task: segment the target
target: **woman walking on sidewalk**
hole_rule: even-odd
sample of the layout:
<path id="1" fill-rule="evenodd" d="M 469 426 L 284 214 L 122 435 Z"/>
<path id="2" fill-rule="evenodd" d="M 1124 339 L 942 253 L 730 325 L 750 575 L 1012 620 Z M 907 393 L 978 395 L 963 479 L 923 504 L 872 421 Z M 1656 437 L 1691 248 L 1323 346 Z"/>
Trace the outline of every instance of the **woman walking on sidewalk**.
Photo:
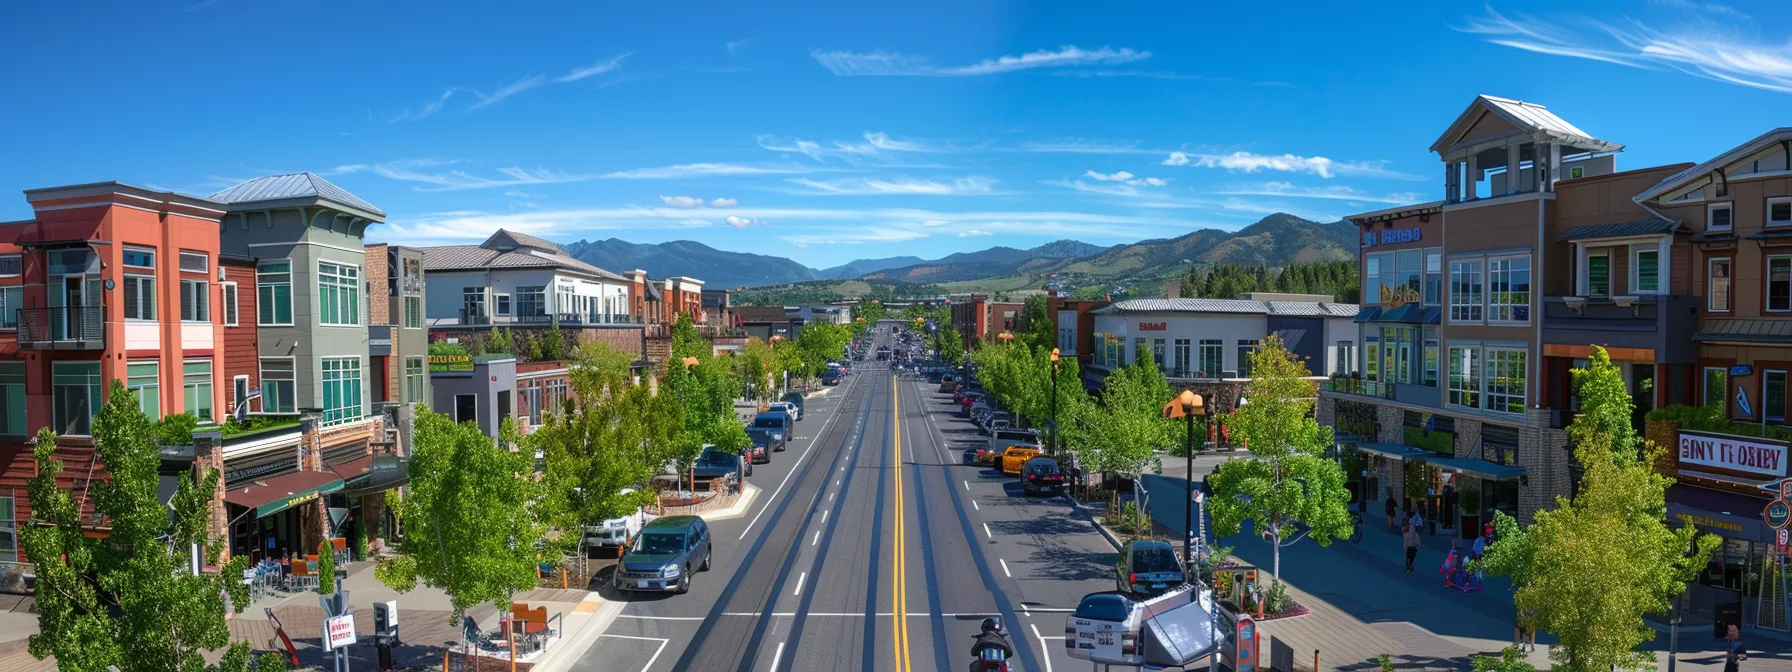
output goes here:
<path id="1" fill-rule="evenodd" d="M 1385 500 L 1385 510 L 1388 522 L 1388 531 L 1395 531 L 1395 518 L 1398 507 L 1394 497 L 1391 492 Z"/>
<path id="2" fill-rule="evenodd" d="M 1410 523 L 1403 526 L 1403 538 L 1405 554 L 1405 569 L 1408 574 L 1412 572 L 1421 541 L 1418 533 L 1415 527 Z"/>

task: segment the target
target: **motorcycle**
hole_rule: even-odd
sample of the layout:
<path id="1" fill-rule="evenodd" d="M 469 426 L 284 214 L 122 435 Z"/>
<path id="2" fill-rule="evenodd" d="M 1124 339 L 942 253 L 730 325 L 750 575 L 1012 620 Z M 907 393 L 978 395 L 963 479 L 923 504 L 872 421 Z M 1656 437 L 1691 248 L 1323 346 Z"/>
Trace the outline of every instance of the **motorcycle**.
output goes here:
<path id="1" fill-rule="evenodd" d="M 970 666 L 971 672 L 1008 672 L 1007 659 L 1013 655 L 1013 650 L 1006 633 L 1002 629 L 1000 621 L 994 618 L 984 618 L 981 624 L 979 634 L 974 637 L 971 654 L 975 659 Z"/>

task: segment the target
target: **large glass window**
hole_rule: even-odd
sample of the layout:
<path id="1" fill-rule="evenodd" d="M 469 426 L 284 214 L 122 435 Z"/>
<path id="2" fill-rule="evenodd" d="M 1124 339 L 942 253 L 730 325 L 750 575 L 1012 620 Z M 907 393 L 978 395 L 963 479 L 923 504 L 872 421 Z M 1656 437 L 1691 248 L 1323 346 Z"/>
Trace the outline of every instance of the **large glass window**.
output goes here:
<path id="1" fill-rule="evenodd" d="M 1199 344 L 1198 355 L 1199 359 L 1197 365 L 1204 377 L 1215 378 L 1220 377 L 1223 370 L 1223 353 L 1224 347 L 1223 340 L 1215 339 L 1200 339 Z"/>
<path id="2" fill-rule="evenodd" d="M 183 369 L 183 383 L 186 412 L 191 414 L 201 421 L 211 421 L 213 416 L 214 383 L 212 361 L 208 360 L 186 360 Z"/>
<path id="3" fill-rule="evenodd" d="M 561 379 L 550 379 L 545 384 L 545 400 L 546 408 L 549 413 L 559 413 L 568 397 L 569 386 L 568 381 Z"/>
<path id="4" fill-rule="evenodd" d="M 150 361 L 148 362 L 132 362 L 127 364 L 127 389 L 137 395 L 141 411 L 153 422 L 161 419 L 159 380 L 159 362 Z"/>
<path id="5" fill-rule="evenodd" d="M 1708 304 L 1708 310 L 1716 312 L 1726 312 L 1730 310 L 1731 283 L 1731 260 L 1727 258 L 1714 258 L 1708 260 L 1708 277 L 1707 282 Z"/>
<path id="6" fill-rule="evenodd" d="M 1482 263 L 1479 259 L 1468 261 L 1455 261 L 1451 263 L 1451 274 L 1450 319 L 1454 322 L 1477 322 L 1483 320 L 1483 294 Z"/>
<path id="7" fill-rule="evenodd" d="M 1722 367 L 1706 367 L 1704 371 L 1704 377 L 1703 396 L 1705 405 L 1715 405 L 1723 406 L 1726 402 L 1728 370 Z"/>
<path id="8" fill-rule="evenodd" d="M 531 287 L 519 287 L 515 290 L 516 312 L 517 317 L 541 317 L 547 314 L 545 286 L 533 286 Z"/>
<path id="9" fill-rule="evenodd" d="M 180 305 L 182 321 L 195 322 L 205 322 L 210 321 L 209 307 L 209 282 L 202 280 L 181 279 L 180 284 Z"/>
<path id="10" fill-rule="evenodd" d="M 238 310 L 238 288 L 236 283 L 220 283 L 222 306 L 224 312 L 224 325 L 229 326 L 237 326 L 239 317 Z"/>
<path id="11" fill-rule="evenodd" d="M 16 514 L 13 496 L 0 496 L 0 521 L 0 561 L 7 562 L 18 562 L 18 549 L 16 529 Z"/>
<path id="12" fill-rule="evenodd" d="M 0 287 L 0 329 L 17 329 L 18 311 L 23 308 L 22 287 L 18 286 Z"/>
<path id="13" fill-rule="evenodd" d="M 1370 328 L 1365 335 L 1364 366 L 1365 379 L 1372 381 L 1381 381 L 1380 350 L 1379 329 Z"/>
<path id="14" fill-rule="evenodd" d="M 422 297 L 416 296 L 404 296 L 403 304 L 402 328 L 417 329 L 422 327 L 423 321 Z"/>
<path id="15" fill-rule="evenodd" d="M 26 436 L 32 431 L 27 425 L 25 395 L 25 364 L 21 362 L 0 362 L 0 435 L 13 436 Z"/>
<path id="16" fill-rule="evenodd" d="M 1521 256 L 1489 259 L 1487 277 L 1488 321 L 1528 323 L 1530 299 L 1530 255 Z"/>
<path id="17" fill-rule="evenodd" d="M 359 357 L 325 358 L 321 361 L 324 401 L 323 421 L 326 426 L 359 420 L 362 416 L 362 381 Z"/>
<path id="18" fill-rule="evenodd" d="M 62 435 L 79 436 L 91 436 L 92 415 L 101 404 L 102 381 L 99 362 L 52 362 L 52 374 L 53 430 Z"/>
<path id="19" fill-rule="evenodd" d="M 15 277 L 22 274 L 22 255 L 16 253 L 0 255 L 0 277 Z"/>
<path id="20" fill-rule="evenodd" d="M 292 310 L 291 265 L 289 260 L 261 262 L 257 267 L 258 313 L 258 325 L 292 325 Z"/>
<path id="21" fill-rule="evenodd" d="M 1767 258 L 1766 299 L 1766 310 L 1776 312 L 1792 310 L 1792 256 L 1776 256 Z"/>
<path id="22" fill-rule="evenodd" d="M 1351 375 L 1356 369 L 1356 353 L 1353 341 L 1337 341 L 1336 368 L 1335 372 L 1342 375 Z"/>
<path id="23" fill-rule="evenodd" d="M 410 357 L 405 360 L 404 378 L 405 382 L 405 403 L 428 403 L 424 397 L 426 389 L 425 357 Z"/>
<path id="24" fill-rule="evenodd" d="M 1480 349 L 1472 347 L 1451 347 L 1449 351 L 1449 374 L 1448 401 L 1450 405 L 1474 408 L 1480 407 Z"/>
<path id="25" fill-rule="evenodd" d="M 1239 377 L 1243 378 L 1247 378 L 1251 377 L 1251 365 L 1250 356 L 1256 350 L 1257 342 L 1253 340 L 1240 339 L 1237 343 L 1237 356 Z"/>
<path id="26" fill-rule="evenodd" d="M 155 320 L 155 278 L 147 276 L 126 275 L 122 280 L 123 288 L 122 297 L 124 317 L 131 320 Z"/>
<path id="27" fill-rule="evenodd" d="M 1174 349 L 1173 368 L 1184 376 L 1190 367 L 1191 357 L 1191 339 L 1174 339 Z"/>
<path id="28" fill-rule="evenodd" d="M 1635 277 L 1632 293 L 1659 293 L 1659 272 L 1660 252 L 1658 248 L 1636 249 L 1632 266 Z"/>
<path id="29" fill-rule="evenodd" d="M 1416 330 L 1408 327 L 1386 327 L 1382 329 L 1381 342 L 1383 360 L 1382 371 L 1386 382 L 1409 384 L 1417 382 L 1414 377 L 1413 360 Z"/>
<path id="30" fill-rule="evenodd" d="M 1785 423 L 1787 372 L 1783 370 L 1765 370 L 1763 374 L 1763 382 L 1762 403 L 1766 421 L 1777 423 Z"/>
<path id="31" fill-rule="evenodd" d="M 1486 409 L 1505 413 L 1523 413 L 1525 406 L 1526 374 L 1527 351 L 1521 350 L 1489 349 L 1486 353 Z"/>
<path id="32" fill-rule="evenodd" d="M 1587 291 L 1589 297 L 1606 297 L 1611 295 L 1610 276 L 1610 256 L 1606 251 L 1602 250 L 1595 254 L 1590 254 L 1587 258 Z"/>
<path id="33" fill-rule="evenodd" d="M 287 414 L 296 413 L 295 360 L 291 358 L 267 358 L 260 360 L 260 379 L 262 395 L 262 409 L 264 413 Z"/>
<path id="34" fill-rule="evenodd" d="M 1165 367 L 1166 359 L 1166 340 L 1162 338 L 1155 338 L 1152 342 L 1152 351 L 1153 365 L 1162 371 Z"/>
<path id="35" fill-rule="evenodd" d="M 1425 279 L 1423 304 L 1433 306 L 1441 304 L 1442 284 L 1442 254 L 1441 249 L 1426 249 L 1425 260 Z"/>
<path id="36" fill-rule="evenodd" d="M 352 266 L 321 261 L 318 266 L 319 282 L 319 323 L 326 325 L 359 325 L 359 302 L 360 292 L 359 269 Z"/>
<path id="37" fill-rule="evenodd" d="M 1422 384 L 1435 388 L 1438 384 L 1439 368 L 1439 342 L 1438 329 L 1434 327 L 1424 327 L 1423 332 L 1423 375 Z"/>
<path id="38" fill-rule="evenodd" d="M 520 393 L 524 404 L 527 408 L 527 417 L 531 426 L 540 425 L 542 416 L 542 389 L 539 385 L 531 384 L 521 388 Z"/>

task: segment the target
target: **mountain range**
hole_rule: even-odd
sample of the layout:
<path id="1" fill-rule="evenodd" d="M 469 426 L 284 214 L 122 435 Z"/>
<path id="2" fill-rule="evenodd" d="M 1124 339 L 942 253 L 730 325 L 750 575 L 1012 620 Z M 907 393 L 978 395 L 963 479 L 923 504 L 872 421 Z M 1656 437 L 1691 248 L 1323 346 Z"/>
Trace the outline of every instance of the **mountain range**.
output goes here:
<path id="1" fill-rule="evenodd" d="M 616 272 L 640 268 L 655 276 L 684 275 L 703 279 L 707 286 L 719 288 L 752 287 L 824 280 L 854 280 L 933 284 L 1015 276 L 1065 276 L 1107 280 L 1125 277 L 1161 277 L 1197 263 L 1284 266 L 1291 263 L 1347 260 L 1356 258 L 1358 229 L 1347 222 L 1319 223 L 1278 212 L 1240 230 L 1201 229 L 1175 238 L 1144 240 L 1136 243 L 1103 247 L 1073 240 L 1061 240 L 1028 249 L 999 246 L 972 252 L 957 253 L 931 260 L 910 256 L 854 260 L 838 266 L 816 270 L 782 257 L 717 250 L 698 242 L 681 240 L 657 244 L 637 244 L 613 238 L 599 241 L 579 241 L 563 246 L 568 255 Z"/>

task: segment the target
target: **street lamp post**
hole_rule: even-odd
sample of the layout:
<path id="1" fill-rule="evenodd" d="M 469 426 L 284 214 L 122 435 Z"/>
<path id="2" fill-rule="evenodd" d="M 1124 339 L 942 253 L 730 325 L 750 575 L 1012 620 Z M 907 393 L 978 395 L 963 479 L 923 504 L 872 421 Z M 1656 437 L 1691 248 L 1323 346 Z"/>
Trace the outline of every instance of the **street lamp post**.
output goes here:
<path id="1" fill-rule="evenodd" d="M 1201 397 L 1190 390 L 1183 390 L 1177 398 L 1166 404 L 1163 410 L 1163 417 L 1174 419 L 1180 417 L 1186 421 L 1185 454 L 1186 480 L 1188 484 L 1189 494 L 1185 499 L 1184 563 L 1193 562 L 1192 545 L 1194 534 L 1194 487 L 1193 483 L 1194 427 L 1195 417 L 1206 414 Z"/>
<path id="2" fill-rule="evenodd" d="M 1052 455 L 1056 458 L 1058 447 L 1058 418 L 1057 414 L 1058 392 L 1058 376 L 1060 356 L 1059 348 L 1053 348 L 1050 352 L 1051 377 L 1052 381 L 1051 414 L 1051 438 L 1049 446 Z"/>

